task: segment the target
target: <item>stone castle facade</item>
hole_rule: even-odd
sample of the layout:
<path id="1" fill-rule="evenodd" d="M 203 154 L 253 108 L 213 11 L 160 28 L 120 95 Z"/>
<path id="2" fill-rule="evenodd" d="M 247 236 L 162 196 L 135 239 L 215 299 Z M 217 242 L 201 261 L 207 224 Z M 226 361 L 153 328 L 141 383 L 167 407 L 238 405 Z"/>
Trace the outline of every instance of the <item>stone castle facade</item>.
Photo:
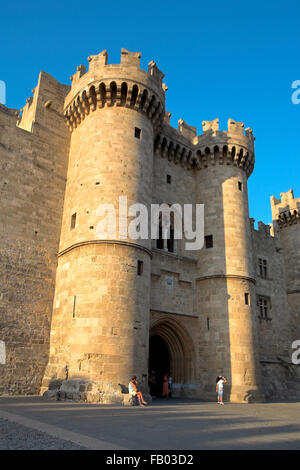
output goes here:
<path id="1" fill-rule="evenodd" d="M 292 191 L 281 194 L 281 199 L 271 198 L 273 225 L 258 224 L 258 231 L 254 227 L 254 220 L 249 218 L 247 181 L 253 170 L 255 157 L 253 132 L 229 118 L 227 131 L 220 131 L 218 120 L 203 122 L 203 133 L 197 136 L 197 130 L 180 119 L 177 130 L 170 126 L 170 114 L 165 109 L 165 85 L 162 81 L 164 76 L 153 61 L 146 72 L 140 68 L 140 54 L 122 50 L 120 64 L 109 64 L 106 50 L 89 58 L 89 70 L 81 65 L 71 78 L 72 86 L 61 85 L 51 76 L 41 71 L 37 85 L 21 113 L 0 105 L 0 186 L 1 196 L 0 219 L 0 339 L 5 343 L 7 363 L 0 365 L 0 393 L 47 394 L 59 389 L 84 400 L 105 402 L 123 402 L 122 387 L 134 373 L 146 390 L 149 370 L 170 371 L 173 378 L 175 395 L 211 399 L 215 399 L 215 376 L 221 374 L 228 378 L 227 396 L 232 401 L 262 400 L 266 398 L 298 396 L 299 369 L 291 362 L 291 345 L 300 335 L 300 198 L 295 199 Z M 128 204 L 204 204 L 205 245 L 202 250 L 186 251 L 182 239 L 155 240 L 98 239 L 96 229 L 98 204 L 113 204 L 117 209 L 119 196 L 127 196 Z"/>

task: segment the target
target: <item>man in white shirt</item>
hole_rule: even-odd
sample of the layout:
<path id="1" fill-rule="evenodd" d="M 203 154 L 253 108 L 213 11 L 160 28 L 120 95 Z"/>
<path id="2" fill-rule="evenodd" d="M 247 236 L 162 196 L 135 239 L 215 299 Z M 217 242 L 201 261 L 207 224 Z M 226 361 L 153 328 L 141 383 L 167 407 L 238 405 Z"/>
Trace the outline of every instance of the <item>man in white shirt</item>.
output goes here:
<path id="1" fill-rule="evenodd" d="M 227 381 L 226 378 L 222 376 L 218 376 L 216 382 L 216 391 L 218 395 L 218 404 L 220 404 L 224 405 L 223 400 L 222 402 L 223 392 L 223 384 L 228 382 Z"/>

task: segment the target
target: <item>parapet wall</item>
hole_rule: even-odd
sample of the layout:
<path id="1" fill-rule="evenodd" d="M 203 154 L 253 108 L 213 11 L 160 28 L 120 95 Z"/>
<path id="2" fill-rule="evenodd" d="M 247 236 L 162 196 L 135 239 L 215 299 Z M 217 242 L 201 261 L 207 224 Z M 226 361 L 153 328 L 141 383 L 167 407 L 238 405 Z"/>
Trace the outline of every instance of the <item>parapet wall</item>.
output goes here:
<path id="1" fill-rule="evenodd" d="M 65 100 L 65 115 L 67 124 L 71 130 L 78 126 L 89 113 L 105 106 L 125 106 L 146 114 L 156 127 L 161 123 L 164 115 L 165 93 L 166 88 L 162 82 L 164 76 L 153 61 L 149 63 L 147 72 L 140 68 L 141 53 L 132 53 L 122 48 L 120 64 L 107 64 L 108 56 L 106 50 L 97 55 L 89 57 L 89 71 L 82 64 L 77 68 L 77 72 L 71 77 L 72 83 L 71 89 Z"/>
<path id="2" fill-rule="evenodd" d="M 228 131 L 219 131 L 219 119 L 211 121 L 203 121 L 203 134 L 198 137 L 198 141 L 196 145 L 197 165 L 200 169 L 209 165 L 221 164 L 237 166 L 244 169 L 248 177 L 253 172 L 255 160 L 254 143 L 254 138 L 252 129 L 248 128 L 244 131 L 244 124 L 230 119 L 228 121 Z"/>

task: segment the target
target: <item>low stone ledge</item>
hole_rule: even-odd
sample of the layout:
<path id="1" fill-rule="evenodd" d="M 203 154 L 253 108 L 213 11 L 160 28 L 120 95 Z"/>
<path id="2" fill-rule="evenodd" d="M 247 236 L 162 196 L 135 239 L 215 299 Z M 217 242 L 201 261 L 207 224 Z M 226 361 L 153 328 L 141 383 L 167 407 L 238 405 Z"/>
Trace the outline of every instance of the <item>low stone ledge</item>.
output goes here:
<path id="1" fill-rule="evenodd" d="M 43 394 L 43 398 L 46 400 L 66 400 L 89 403 L 110 404 L 129 406 L 133 406 L 137 400 L 136 397 L 132 397 L 128 392 L 128 387 L 122 384 L 110 383 L 104 383 L 91 382 L 81 379 L 62 380 L 56 379 L 50 382 L 47 390 Z M 142 391 L 145 400 L 149 403 L 153 400 L 144 388 Z"/>

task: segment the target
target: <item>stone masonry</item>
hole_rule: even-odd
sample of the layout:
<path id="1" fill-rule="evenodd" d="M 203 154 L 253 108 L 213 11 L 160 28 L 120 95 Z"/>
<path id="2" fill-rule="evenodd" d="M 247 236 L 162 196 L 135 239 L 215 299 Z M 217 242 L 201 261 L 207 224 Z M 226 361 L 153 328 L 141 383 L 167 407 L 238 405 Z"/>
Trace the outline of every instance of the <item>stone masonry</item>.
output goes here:
<path id="1" fill-rule="evenodd" d="M 90 68 L 80 65 L 71 79 L 71 86 L 61 84 L 42 71 L 37 86 L 21 112 L 0 105 L 0 228 L 1 232 L 0 265 L 0 340 L 5 341 L 6 363 L 0 365 L 0 393 L 43 394 L 47 397 L 66 398 L 105 403 L 128 403 L 127 387 L 131 374 L 137 375 L 140 385 L 149 399 L 148 381 L 149 367 L 167 368 L 174 380 L 174 395 L 207 399 L 215 399 L 215 376 L 221 374 L 228 378 L 227 399 L 238 402 L 261 401 L 269 398 L 299 396 L 299 368 L 291 362 L 292 342 L 300 338 L 300 198 L 295 199 L 292 190 L 281 194 L 281 199 L 271 198 L 273 222 L 269 226 L 259 222 L 257 231 L 249 217 L 247 181 L 254 169 L 255 156 L 253 131 L 229 118 L 227 131 L 219 131 L 219 120 L 203 121 L 203 134 L 180 118 L 177 130 L 170 125 L 170 114 L 165 108 L 166 86 L 163 82 L 164 75 L 152 60 L 146 72 L 140 68 L 140 54 L 122 49 L 120 64 L 109 64 L 106 50 L 88 58 Z M 128 206 L 141 202 L 150 210 L 151 204 L 204 204 L 204 247 L 200 250 L 185 250 L 185 240 L 130 239 L 117 232 L 114 237 L 100 238 L 96 229 L 100 219 L 98 209 L 100 204 L 113 204 L 119 221 L 119 196 L 126 196 Z"/>

